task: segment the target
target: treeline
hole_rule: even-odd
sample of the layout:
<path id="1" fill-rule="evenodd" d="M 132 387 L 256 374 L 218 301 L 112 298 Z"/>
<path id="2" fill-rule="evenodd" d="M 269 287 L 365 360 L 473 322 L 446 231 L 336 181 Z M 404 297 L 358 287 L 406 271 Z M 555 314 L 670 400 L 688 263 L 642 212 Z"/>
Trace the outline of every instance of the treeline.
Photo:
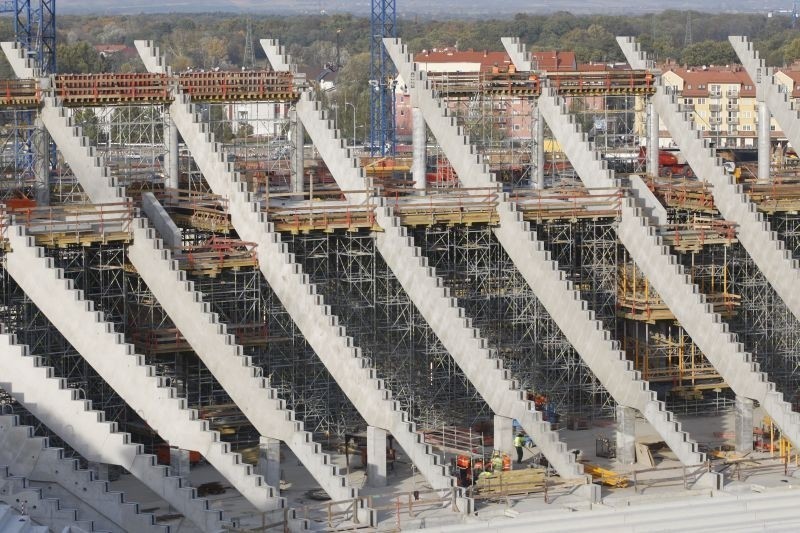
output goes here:
<path id="1" fill-rule="evenodd" d="M 671 59 L 687 65 L 722 65 L 736 62 L 735 54 L 726 39 L 730 35 L 746 35 L 752 38 L 769 64 L 782 67 L 800 59 L 800 29 L 792 29 L 790 17 L 749 14 L 715 14 L 672 10 L 652 15 L 626 17 L 597 15 L 578 16 L 563 12 L 546 15 L 520 14 L 512 18 L 493 20 L 398 20 L 398 33 L 414 52 L 446 47 L 481 50 L 500 50 L 502 37 L 516 36 L 535 49 L 574 50 L 580 62 L 597 61 L 606 62 L 623 61 L 623 56 L 615 41 L 616 35 L 633 35 L 659 60 Z M 132 47 L 135 39 L 152 39 L 158 44 L 176 70 L 188 69 L 240 68 L 245 60 L 245 46 L 248 21 L 247 17 L 221 13 L 124 16 L 58 16 L 58 68 L 60 72 L 141 71 L 143 66 L 138 58 L 118 53 L 104 59 L 93 47 L 97 44 L 125 44 Z M 258 41 L 262 38 L 279 38 L 303 70 L 314 78 L 325 65 L 335 65 L 338 53 L 337 91 L 327 96 L 335 100 L 339 110 L 354 109 L 344 103 L 355 104 L 357 115 L 355 121 L 340 121 L 348 134 L 352 123 L 368 123 L 370 25 L 368 18 L 337 14 L 305 16 L 254 16 L 251 21 L 256 61 L 263 66 L 266 59 Z M 10 18 L 0 18 L 0 38 L 6 40 L 14 38 Z M 11 72 L 4 60 L 0 65 L 0 77 L 11 77 Z"/>
<path id="2" fill-rule="evenodd" d="M 770 64 L 780 66 L 800 59 L 800 31 L 792 29 L 790 17 L 747 14 L 717 14 L 677 11 L 666 11 L 659 14 L 630 17 L 594 15 L 578 16 L 563 12 L 546 15 L 518 15 L 511 19 L 493 20 L 444 20 L 438 21 L 398 20 L 398 31 L 413 51 L 444 47 L 483 50 L 500 49 L 500 37 L 517 36 L 536 49 L 575 50 L 580 61 L 619 61 L 623 59 L 614 39 L 618 35 L 633 35 L 639 38 L 645 48 L 661 60 L 669 58 L 688 64 L 726 64 L 736 59 L 727 41 L 727 35 L 743 34 L 752 37 Z M 246 17 L 218 13 L 191 15 L 147 15 L 123 17 L 59 16 L 58 38 L 61 71 L 102 66 L 123 69 L 142 68 L 136 60 L 117 58 L 108 66 L 80 56 L 88 50 L 79 43 L 100 44 L 133 44 L 134 39 L 153 39 L 170 55 L 175 68 L 193 68 L 235 67 L 243 63 L 247 22 Z M 283 41 L 303 67 L 313 70 L 335 60 L 337 35 L 343 64 L 355 56 L 369 51 L 370 20 L 349 15 L 323 16 L 255 17 L 251 20 L 257 58 L 263 60 L 264 56 L 257 42 L 259 38 L 276 37 Z M 10 21 L 2 20 L 2 33 L 10 35 Z M 691 18 L 691 39 L 687 39 L 687 21 Z"/>

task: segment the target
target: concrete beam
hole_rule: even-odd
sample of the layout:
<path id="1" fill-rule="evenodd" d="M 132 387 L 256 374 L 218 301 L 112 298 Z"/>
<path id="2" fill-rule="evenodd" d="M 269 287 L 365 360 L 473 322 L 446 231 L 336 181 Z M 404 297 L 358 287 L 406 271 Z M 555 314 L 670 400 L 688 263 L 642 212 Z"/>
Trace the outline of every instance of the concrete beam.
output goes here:
<path id="1" fill-rule="evenodd" d="M 177 226 L 152 192 L 146 192 L 142 194 L 142 209 L 159 234 L 166 246 L 175 249 L 180 249 L 182 246 L 182 230 Z"/>

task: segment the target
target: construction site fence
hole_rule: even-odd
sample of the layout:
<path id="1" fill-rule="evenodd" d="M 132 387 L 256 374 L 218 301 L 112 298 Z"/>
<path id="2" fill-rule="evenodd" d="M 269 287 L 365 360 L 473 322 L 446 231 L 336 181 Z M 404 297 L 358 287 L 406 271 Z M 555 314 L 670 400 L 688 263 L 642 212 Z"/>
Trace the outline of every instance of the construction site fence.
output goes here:
<path id="1" fill-rule="evenodd" d="M 635 494 L 642 494 L 647 489 L 657 486 L 681 484 L 685 490 L 691 489 L 698 480 L 706 473 L 717 473 L 725 475 L 729 479 L 743 480 L 752 475 L 767 473 L 782 472 L 784 476 L 789 476 L 792 464 L 792 456 L 788 454 L 782 456 L 763 458 L 751 458 L 729 459 L 721 461 L 707 461 L 701 464 L 639 470 L 634 470 L 629 474 Z M 673 472 L 676 474 L 663 477 L 664 472 Z M 796 461 L 800 460 L 797 456 L 793 456 Z M 649 477 L 648 474 L 657 474 Z"/>

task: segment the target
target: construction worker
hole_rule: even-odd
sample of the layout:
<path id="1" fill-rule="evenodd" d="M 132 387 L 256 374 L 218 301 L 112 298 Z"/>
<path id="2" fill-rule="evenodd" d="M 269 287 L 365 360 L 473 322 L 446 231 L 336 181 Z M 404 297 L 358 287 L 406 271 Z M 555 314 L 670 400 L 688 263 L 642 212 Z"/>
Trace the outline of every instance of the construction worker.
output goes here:
<path id="1" fill-rule="evenodd" d="M 525 438 L 523 432 L 519 432 L 515 438 L 513 444 L 516 449 L 517 453 L 517 457 L 518 459 L 516 463 L 521 464 L 523 456 L 523 447 L 525 443 Z"/>
<path id="2" fill-rule="evenodd" d="M 491 462 L 492 464 L 492 471 L 496 473 L 502 472 L 503 466 L 503 462 L 501 454 L 499 450 L 494 450 L 493 453 Z"/>

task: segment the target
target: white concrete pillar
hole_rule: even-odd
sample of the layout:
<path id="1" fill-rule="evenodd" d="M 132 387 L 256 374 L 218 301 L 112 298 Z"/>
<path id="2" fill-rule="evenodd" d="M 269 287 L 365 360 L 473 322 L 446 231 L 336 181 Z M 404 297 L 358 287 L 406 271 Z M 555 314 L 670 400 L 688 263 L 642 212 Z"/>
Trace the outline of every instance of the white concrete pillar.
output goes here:
<path id="1" fill-rule="evenodd" d="M 635 427 L 636 411 L 635 409 L 617 404 L 616 411 L 617 424 L 616 431 L 616 459 L 623 464 L 634 464 L 636 459 L 635 444 Z"/>
<path id="2" fill-rule="evenodd" d="M 387 439 L 387 433 L 385 430 L 368 425 L 367 432 L 367 482 L 370 487 L 384 487 L 387 483 L 387 463 L 386 459 Z"/>
<path id="3" fill-rule="evenodd" d="M 88 469 L 94 473 L 96 479 L 106 481 L 110 481 L 109 474 L 109 464 L 91 461 L 88 461 Z"/>
<path id="4" fill-rule="evenodd" d="M 545 123 L 537 103 L 534 113 L 535 127 L 535 140 L 533 144 L 534 153 L 533 155 L 536 167 L 535 170 L 535 180 L 531 179 L 533 184 L 534 182 L 539 190 L 543 190 L 545 186 L 544 182 L 545 176 L 545 150 L 544 139 Z"/>
<path id="5" fill-rule="evenodd" d="M 770 159 L 771 157 L 770 123 L 771 115 L 765 101 L 758 101 L 758 179 L 766 180 L 770 178 Z"/>
<path id="6" fill-rule="evenodd" d="M 292 157 L 290 191 L 296 193 L 303 193 L 304 189 L 304 148 L 305 130 L 303 124 L 298 118 L 296 110 L 292 109 L 290 113 L 292 140 L 294 147 Z"/>
<path id="7" fill-rule="evenodd" d="M 190 470 L 190 460 L 189 451 L 174 447 L 170 447 L 170 464 L 171 472 L 175 475 L 184 477 L 188 477 Z"/>
<path id="8" fill-rule="evenodd" d="M 753 415 L 754 403 L 751 399 L 739 396 L 736 396 L 735 405 L 735 443 L 736 451 L 740 453 L 744 453 L 753 451 Z"/>
<path id="9" fill-rule="evenodd" d="M 646 170 L 648 175 L 653 176 L 658 176 L 659 172 L 659 117 L 651 98 L 647 105 L 648 115 L 648 132 L 646 146 Z"/>
<path id="10" fill-rule="evenodd" d="M 179 188 L 179 139 L 177 126 L 170 117 L 169 124 L 169 181 L 167 186 L 174 188 Z"/>
<path id="11" fill-rule="evenodd" d="M 33 141 L 33 148 L 35 183 L 35 199 L 38 206 L 48 206 L 50 203 L 50 190 L 49 186 L 50 168 L 50 136 L 45 127 L 41 118 L 37 117 L 35 121 L 35 129 Z"/>
<path id="12" fill-rule="evenodd" d="M 426 181 L 427 144 L 426 125 L 421 108 L 413 107 L 412 112 L 413 129 L 412 140 L 413 151 L 412 176 L 414 184 L 414 188 L 419 194 L 424 195 L 427 183 Z"/>
<path id="13" fill-rule="evenodd" d="M 507 453 L 516 459 L 516 453 L 513 444 L 514 436 L 513 419 L 498 415 L 494 415 L 494 449 Z"/>
<path id="14" fill-rule="evenodd" d="M 258 468 L 259 472 L 264 478 L 269 486 L 279 489 L 281 476 L 280 440 L 261 436 L 259 440 L 259 449 Z"/>

